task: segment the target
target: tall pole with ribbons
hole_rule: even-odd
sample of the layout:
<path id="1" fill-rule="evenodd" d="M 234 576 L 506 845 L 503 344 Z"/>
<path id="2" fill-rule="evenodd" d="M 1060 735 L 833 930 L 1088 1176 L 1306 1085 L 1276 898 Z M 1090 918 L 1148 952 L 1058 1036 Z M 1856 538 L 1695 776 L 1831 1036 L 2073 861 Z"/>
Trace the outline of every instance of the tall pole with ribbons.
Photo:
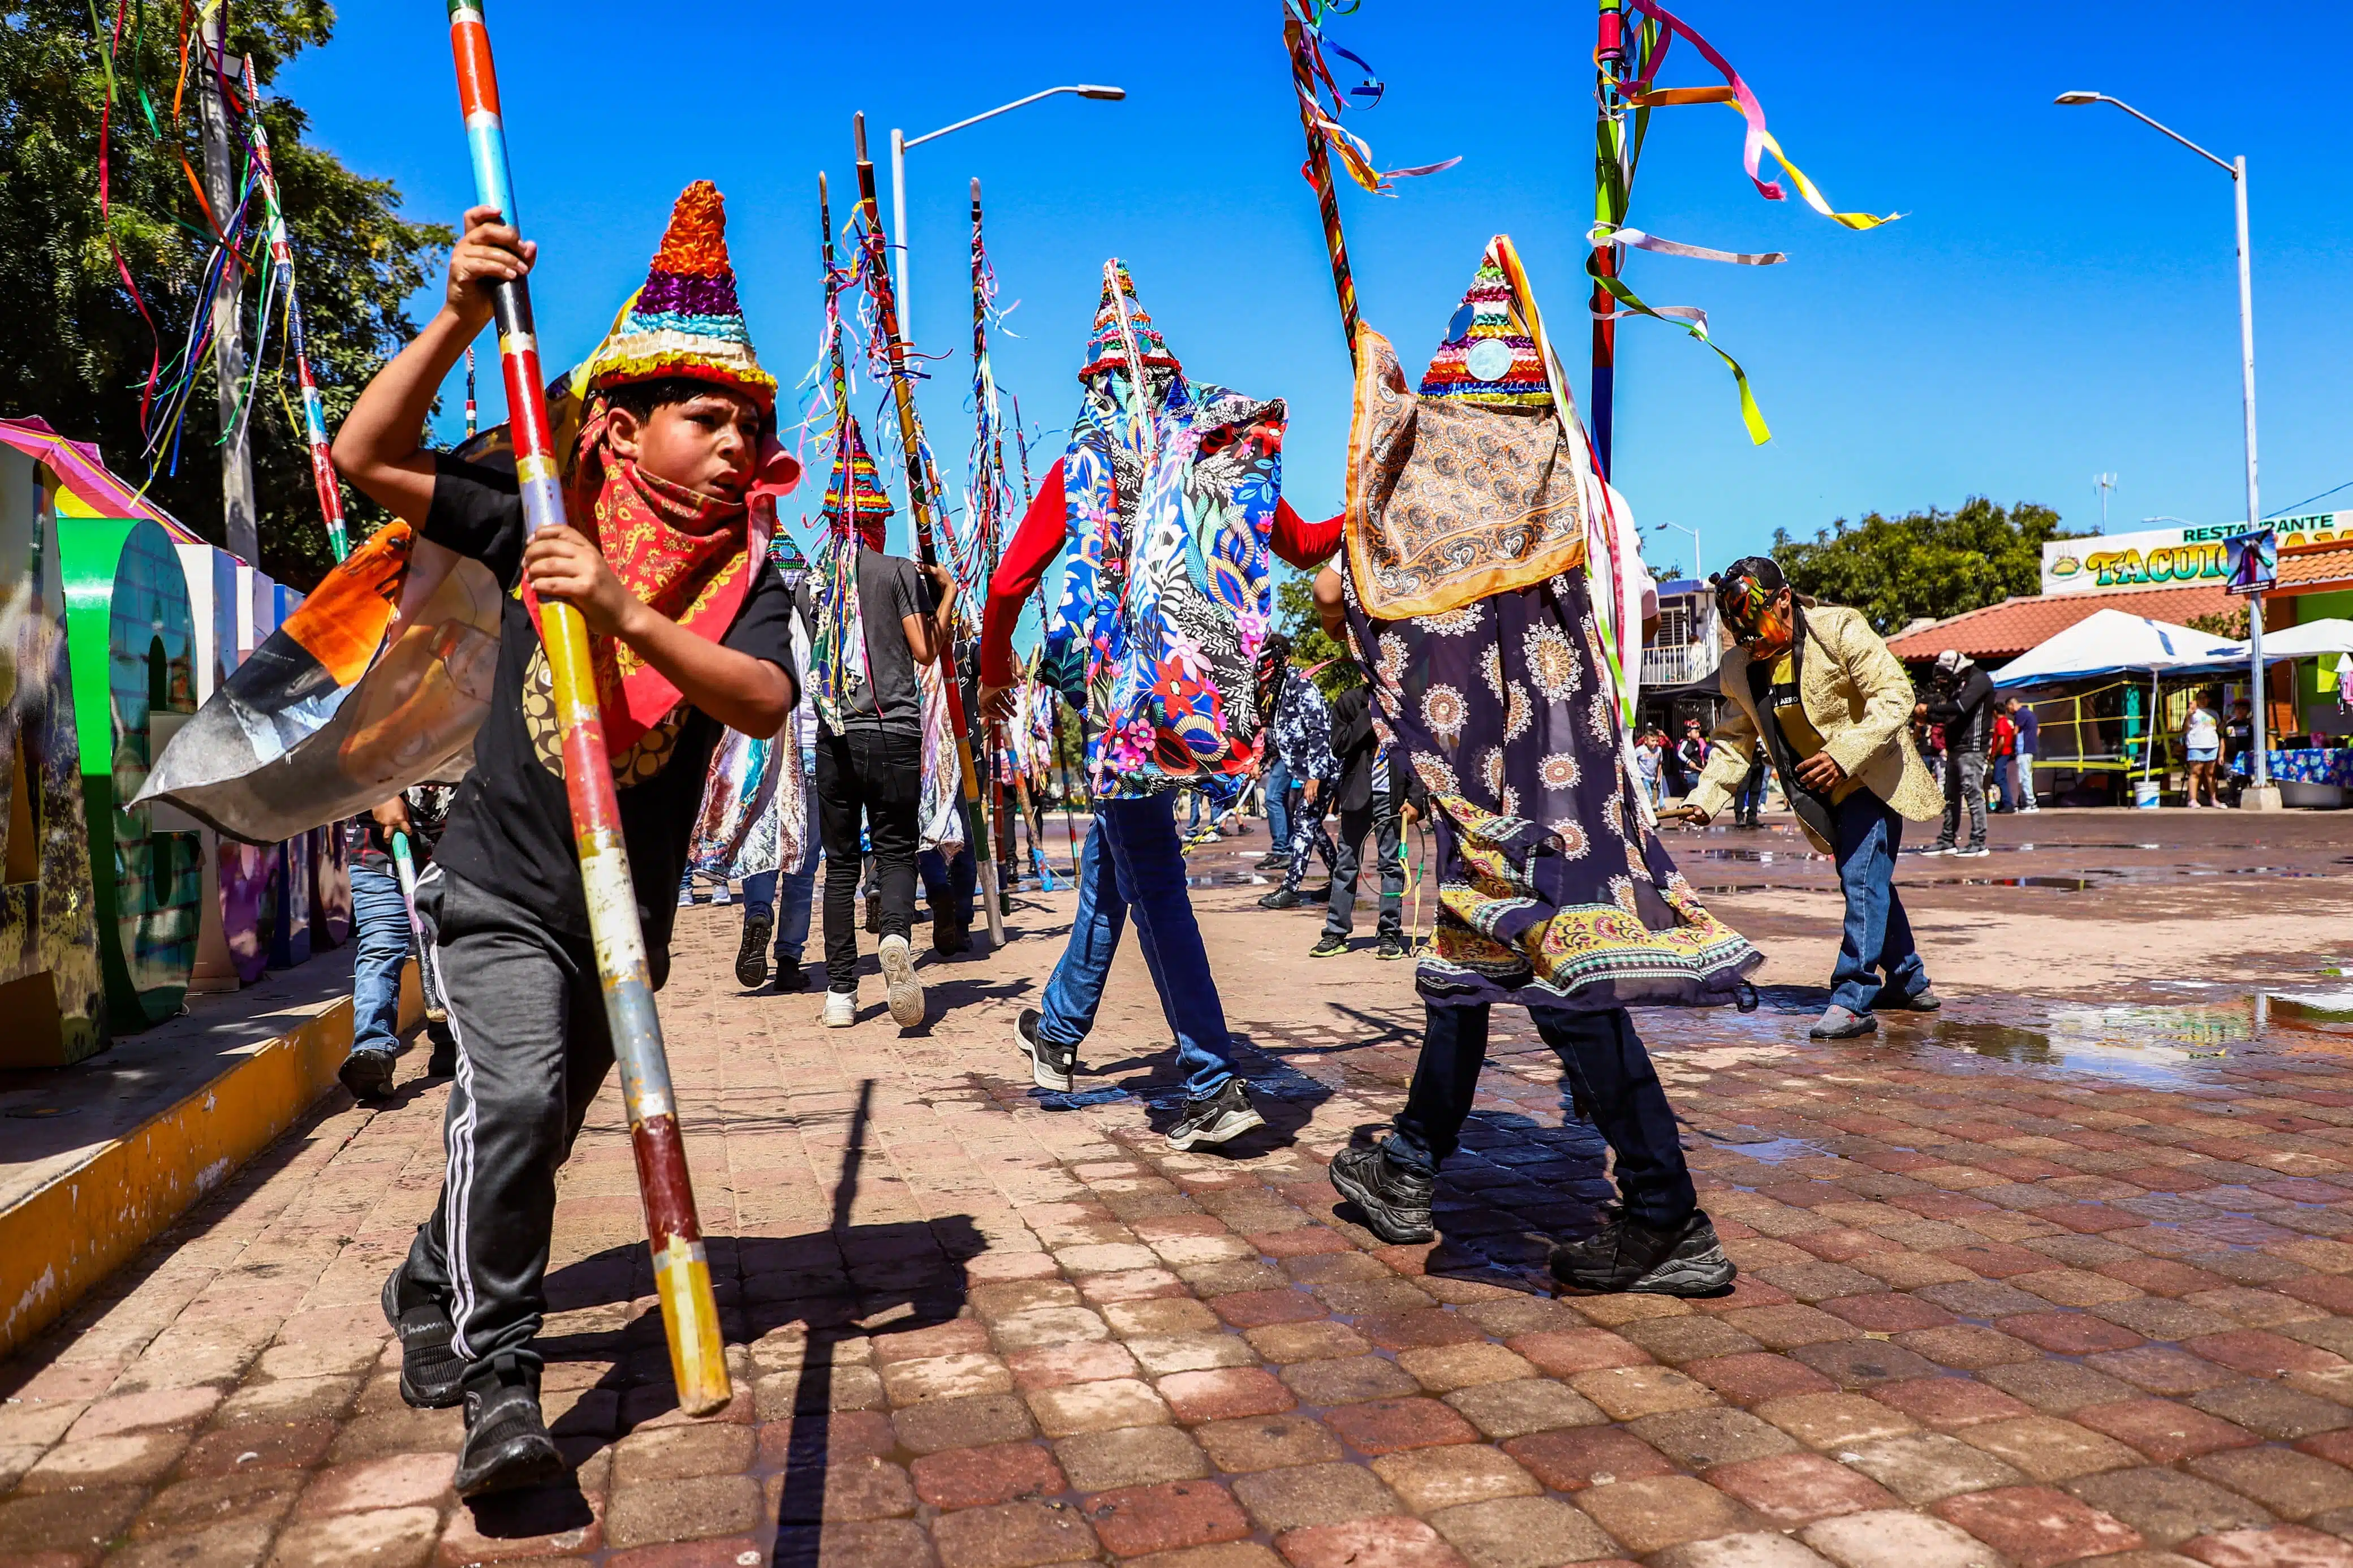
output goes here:
<path id="1" fill-rule="evenodd" d="M 1624 0 L 1599 0 L 1599 26 L 1596 56 L 1596 219 L 1615 228 L 1625 222 L 1628 184 L 1625 164 L 1624 88 L 1628 78 Z M 1615 298 L 1604 279 L 1616 277 L 1621 253 L 1616 243 L 1603 243 L 1597 247 L 1592 258 L 1597 279 L 1591 294 L 1591 382 L 1587 416 L 1599 467 L 1605 480 L 1610 473 L 1614 406 Z"/>
<path id="2" fill-rule="evenodd" d="M 927 567 L 938 563 L 932 515 L 932 500 L 919 415 L 915 408 L 906 345 L 902 339 L 888 266 L 888 237 L 881 224 L 874 167 L 868 154 L 863 114 L 854 117 L 854 140 L 861 215 L 873 257 L 866 276 L 887 353 L 907 476 L 908 500 L 920 559 Z M 979 888 L 988 916 L 992 945 L 1003 943 L 1003 916 L 997 890 L 997 868 L 985 821 L 959 673 L 950 647 L 943 683 L 949 725 L 955 738 L 968 836 L 975 856 Z"/>
<path id="3" fill-rule="evenodd" d="M 586 622 L 572 605 L 549 599 L 541 605 L 541 627 L 561 732 L 564 770 L 579 852 L 586 900 L 649 1228 L 657 1295 L 661 1306 L 681 1407 L 692 1415 L 725 1406 L 733 1395 L 707 1257 L 697 1217 L 650 982 L 606 744 Z M 557 455 L 554 449 L 527 282 L 519 279 L 493 286 L 494 310 L 525 530 L 529 533 L 566 522 Z M 517 222 L 491 49 L 480 0 L 447 0 L 453 56 L 480 205 L 496 208 L 512 226 Z"/>
<path id="4" fill-rule="evenodd" d="M 1314 112 L 1316 80 L 1309 58 L 1302 23 L 1287 11 L 1284 30 L 1306 142 L 1306 171 L 1317 197 L 1345 336 L 1353 366 L 1356 360 L 1360 312 L 1343 233 L 1328 146 Z"/>
<path id="5" fill-rule="evenodd" d="M 273 266 L 278 269 L 286 291 L 288 352 L 296 371 L 305 437 L 322 519 L 333 557 L 339 563 L 349 554 L 350 547 L 339 480 L 332 464 L 321 396 L 310 364 L 290 243 L 262 116 L 250 58 L 244 59 L 245 90 L 249 111 L 250 151 L 254 172 L 264 202 L 267 242 Z"/>

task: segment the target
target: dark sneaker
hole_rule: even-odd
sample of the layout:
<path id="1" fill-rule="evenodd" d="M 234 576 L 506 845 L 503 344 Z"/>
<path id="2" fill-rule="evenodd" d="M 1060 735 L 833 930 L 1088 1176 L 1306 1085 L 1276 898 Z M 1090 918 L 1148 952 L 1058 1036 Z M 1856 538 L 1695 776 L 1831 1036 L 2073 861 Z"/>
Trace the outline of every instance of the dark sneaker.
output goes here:
<path id="1" fill-rule="evenodd" d="M 1345 954 L 1349 950 L 1348 940 L 1345 937 L 1326 933 L 1310 951 L 1308 956 L 1312 958 L 1325 958 Z"/>
<path id="2" fill-rule="evenodd" d="M 1174 1150 L 1186 1151 L 1197 1146 L 1220 1144 L 1265 1123 L 1250 1101 L 1244 1082 L 1239 1076 L 1230 1079 L 1217 1093 L 1206 1099 L 1187 1100 L 1178 1119 L 1166 1133 L 1166 1143 Z"/>
<path id="3" fill-rule="evenodd" d="M 1288 910 L 1298 906 L 1302 900 L 1299 894 L 1294 890 L 1287 889 L 1278 889 L 1261 897 L 1257 901 L 1260 908 L 1271 910 Z"/>
<path id="4" fill-rule="evenodd" d="M 1729 1289 L 1737 1276 L 1736 1267 L 1723 1250 L 1705 1212 L 1696 1209 L 1682 1224 L 1667 1229 L 1654 1229 L 1612 1212 L 1595 1237 L 1555 1247 L 1550 1258 L 1550 1271 L 1561 1283 L 1590 1291 L 1652 1293 L 1685 1297 L 1718 1295 Z"/>
<path id="5" fill-rule="evenodd" d="M 454 1078 L 457 1066 L 456 1038 L 446 1022 L 427 1021 L 426 1031 L 431 1047 L 426 1071 L 427 1078 Z"/>
<path id="6" fill-rule="evenodd" d="M 1827 1040 L 1844 1039 L 1876 1034 L 1879 1026 L 1875 1015 L 1870 1012 L 1856 1013 L 1840 1005 L 1832 1004 L 1809 1030 L 1810 1038 Z"/>
<path id="7" fill-rule="evenodd" d="M 390 1092 L 395 1074 L 395 1060 L 392 1052 L 375 1049 L 353 1051 L 338 1069 L 339 1080 L 356 1099 L 363 1101 L 384 1097 Z"/>
<path id="8" fill-rule="evenodd" d="M 1937 841 L 1922 852 L 1926 856 L 1949 856 L 1955 853 L 1955 845 L 1947 841 Z"/>
<path id="9" fill-rule="evenodd" d="M 1253 863 L 1253 869 L 1260 871 L 1278 870 L 1286 868 L 1289 863 L 1289 855 L 1277 851 L 1271 851 Z"/>
<path id="10" fill-rule="evenodd" d="M 1376 951 L 1376 958 L 1385 961 L 1401 960 L 1409 955 L 1401 936 L 1396 933 L 1385 933 L 1380 936 Z"/>
<path id="11" fill-rule="evenodd" d="M 767 978 L 767 949 L 774 926 L 773 914 L 765 911 L 746 910 L 733 973 L 740 985 L 749 990 L 762 985 Z"/>
<path id="12" fill-rule="evenodd" d="M 1929 987 L 1925 986 L 1907 996 L 1884 991 L 1875 999 L 1874 1011 L 1891 1010 L 1931 1013 L 1940 1011 L 1941 1001 Z"/>
<path id="13" fill-rule="evenodd" d="M 537 1372 L 503 1354 L 468 1375 L 464 1390 L 466 1432 L 452 1483 L 459 1497 L 470 1499 L 495 1492 L 523 1489 L 554 1483 L 568 1473 L 566 1465 L 546 1428 L 540 1407 Z"/>
<path id="14" fill-rule="evenodd" d="M 1989 850 L 1982 843 L 1971 845 L 1963 848 L 1956 848 L 1948 851 L 1953 858 L 1986 858 L 1989 856 Z"/>
<path id="15" fill-rule="evenodd" d="M 407 1280 L 405 1263 L 389 1275 L 379 1297 L 385 1316 L 395 1330 L 403 1351 L 399 1391 L 405 1403 L 415 1408 L 446 1408 L 460 1403 L 466 1363 L 452 1348 L 454 1330 L 446 1301 Z"/>
<path id="16" fill-rule="evenodd" d="M 1401 1169 L 1387 1160 L 1383 1146 L 1345 1149 L 1334 1158 L 1326 1173 L 1334 1187 L 1361 1211 L 1367 1227 L 1386 1242 L 1401 1245 L 1429 1242 L 1434 1236 L 1430 1209 L 1435 1184 L 1430 1176 Z"/>
<path id="17" fill-rule="evenodd" d="M 780 993 L 794 993 L 805 991 L 809 984 L 805 964 L 797 960 L 788 963 L 780 957 L 777 962 L 774 988 Z"/>
<path id="18" fill-rule="evenodd" d="M 955 915 L 940 914 L 934 920 L 933 946 L 934 952 L 943 956 L 951 956 L 969 952 L 972 946 L 969 923 Z"/>
<path id="19" fill-rule="evenodd" d="M 1017 1019 L 1017 1039 L 1020 1048 L 1032 1063 L 1033 1081 L 1040 1089 L 1069 1093 L 1074 1087 L 1074 1074 L 1077 1064 L 1075 1047 L 1043 1041 L 1037 1031 L 1043 1016 L 1037 1008 L 1024 1008 Z"/>
<path id="20" fill-rule="evenodd" d="M 881 903 L 879 891 L 867 894 L 865 898 L 863 928 L 867 933 L 878 933 L 881 929 Z"/>

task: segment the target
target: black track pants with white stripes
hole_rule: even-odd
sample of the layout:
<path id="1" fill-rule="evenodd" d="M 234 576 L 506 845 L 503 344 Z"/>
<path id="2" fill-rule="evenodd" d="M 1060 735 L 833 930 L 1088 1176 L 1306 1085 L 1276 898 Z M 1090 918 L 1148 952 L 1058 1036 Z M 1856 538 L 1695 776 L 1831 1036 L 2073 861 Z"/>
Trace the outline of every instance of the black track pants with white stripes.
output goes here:
<path id="1" fill-rule="evenodd" d="M 447 1166 L 440 1201 L 412 1245 L 406 1268 L 411 1281 L 449 1297 L 458 1352 L 478 1365 L 504 1352 L 535 1363 L 530 1346 L 546 1313 L 543 1279 L 549 1255 L 557 1173 L 614 1059 L 592 944 L 549 929 L 533 911 L 436 867 L 418 884 L 420 913 L 429 905 L 438 936 L 430 956 L 438 966 L 459 1059 L 443 1128 Z"/>

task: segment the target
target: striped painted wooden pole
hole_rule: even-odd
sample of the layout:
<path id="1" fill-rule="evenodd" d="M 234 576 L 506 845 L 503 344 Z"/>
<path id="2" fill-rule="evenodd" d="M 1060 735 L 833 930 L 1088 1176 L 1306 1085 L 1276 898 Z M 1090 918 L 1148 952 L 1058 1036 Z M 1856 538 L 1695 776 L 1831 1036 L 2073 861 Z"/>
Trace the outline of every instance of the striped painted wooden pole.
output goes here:
<path id="1" fill-rule="evenodd" d="M 873 164 L 867 155 L 863 114 L 854 117 L 855 153 L 861 213 L 869 235 L 881 255 L 869 270 L 868 287 L 875 306 L 878 327 L 885 341 L 907 474 L 909 502 L 920 559 L 928 566 L 937 563 L 920 418 L 914 405 L 907 347 L 901 336 L 889 270 L 881 258 L 887 256 L 887 237 L 880 219 Z M 970 731 L 964 705 L 961 674 L 953 646 L 944 651 L 943 683 L 949 723 L 955 739 L 969 843 L 974 854 L 980 895 L 985 901 L 993 944 L 1003 942 L 1002 915 L 997 889 L 997 869 L 983 812 Z"/>
<path id="2" fill-rule="evenodd" d="M 727 1405 L 733 1394 L 703 1239 L 700 1229 L 649 972 L 605 739 L 586 622 L 572 605 L 551 600 L 541 603 L 542 636 L 553 682 L 567 791 L 579 852 L 587 910 L 648 1223 L 658 1299 L 661 1305 L 681 1407 L 690 1414 L 705 1414 Z M 554 449 L 527 282 L 520 279 L 494 286 L 494 312 L 526 532 L 566 523 L 558 455 Z M 510 225 L 517 224 L 492 56 L 481 0 L 447 0 L 456 73 L 475 178 L 477 205 L 497 209 Z"/>
<path id="3" fill-rule="evenodd" d="M 1360 318 L 1357 298 L 1345 242 L 1328 148 L 1310 110 L 1315 92 L 1314 74 L 1307 58 L 1302 25 L 1286 12 L 1285 40 L 1291 58 L 1307 150 L 1307 169 L 1317 195 L 1348 353 L 1354 364 Z"/>
<path id="4" fill-rule="evenodd" d="M 272 261 L 284 279 L 287 298 L 288 352 L 296 370 L 305 436 L 322 514 L 333 557 L 339 563 L 349 555 L 350 546 L 339 480 L 332 464 L 321 397 L 310 363 L 290 245 L 249 56 L 243 65 L 253 171 L 263 196 L 267 240 Z"/>

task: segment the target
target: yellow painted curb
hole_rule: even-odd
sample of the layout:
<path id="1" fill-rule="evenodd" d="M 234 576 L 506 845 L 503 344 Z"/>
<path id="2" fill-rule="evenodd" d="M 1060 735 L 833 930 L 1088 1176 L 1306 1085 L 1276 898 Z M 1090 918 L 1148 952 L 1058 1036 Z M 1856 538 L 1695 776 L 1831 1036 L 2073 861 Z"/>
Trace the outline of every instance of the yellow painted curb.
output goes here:
<path id="1" fill-rule="evenodd" d="M 352 1001 L 345 995 L 293 1029 L 260 1046 L 215 1079 L 121 1138 L 94 1147 L 86 1160 L 0 1215 L 0 1358 L 21 1347 L 248 1161 L 271 1144 L 337 1084 L 336 1071 L 350 1050 L 353 1035 Z M 403 972 L 398 1027 L 406 1036 L 423 1017 L 413 960 Z"/>

